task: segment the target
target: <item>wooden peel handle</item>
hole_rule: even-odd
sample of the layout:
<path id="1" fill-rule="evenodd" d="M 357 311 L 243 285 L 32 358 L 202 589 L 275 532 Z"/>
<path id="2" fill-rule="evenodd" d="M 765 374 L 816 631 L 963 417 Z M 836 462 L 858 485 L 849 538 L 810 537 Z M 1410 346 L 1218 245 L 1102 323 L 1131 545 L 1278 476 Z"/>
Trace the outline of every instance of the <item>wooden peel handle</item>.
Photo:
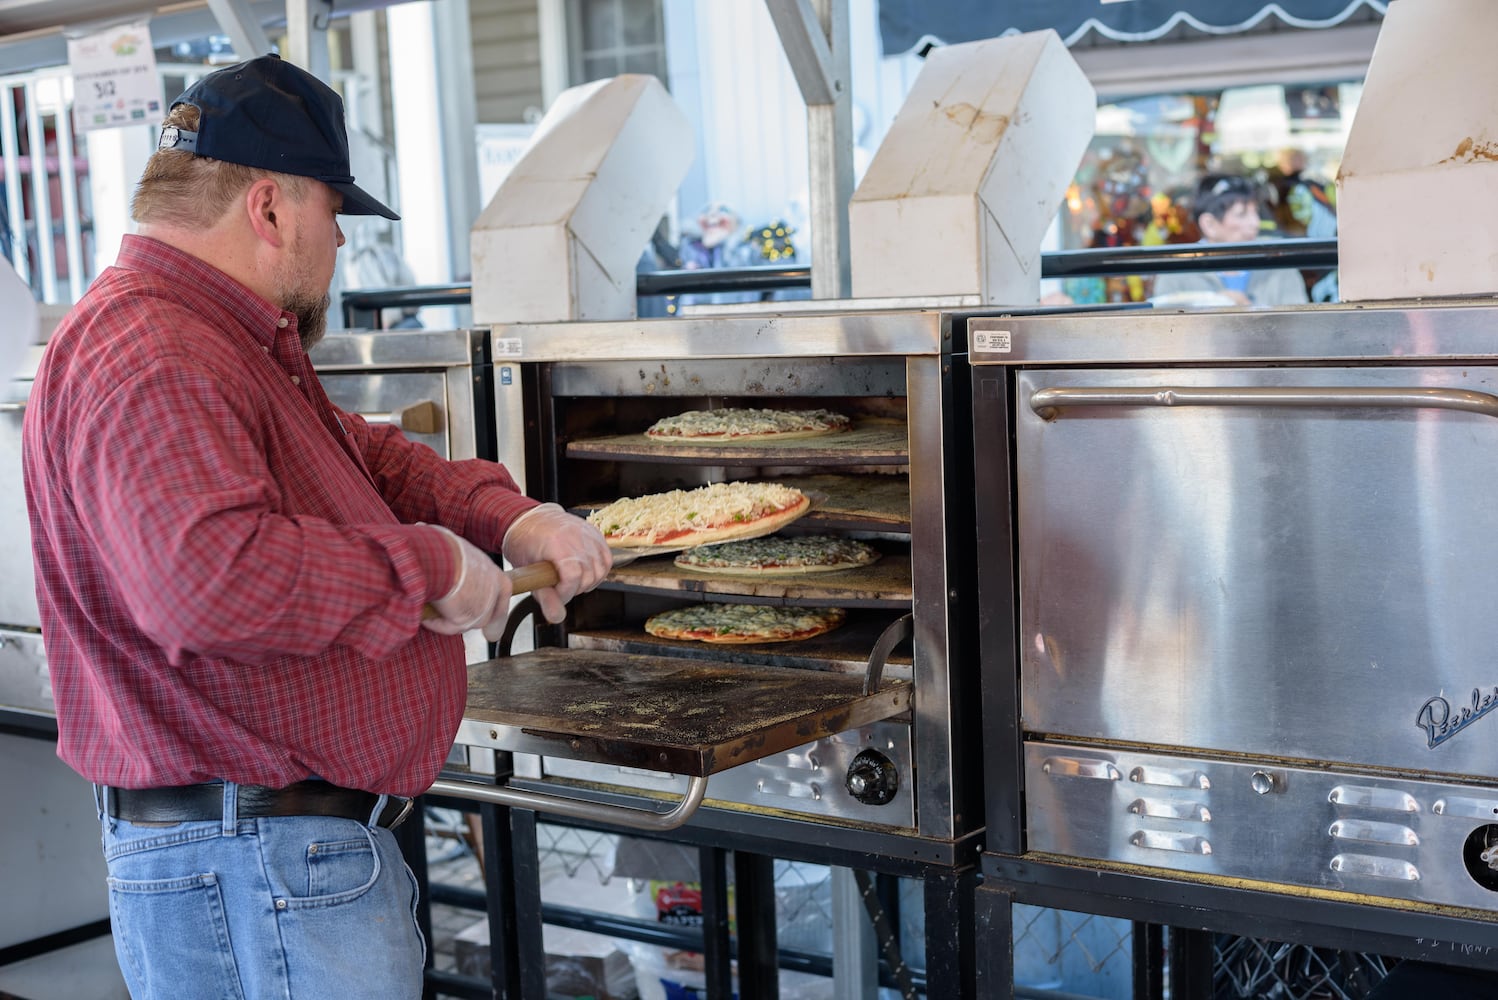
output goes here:
<path id="1" fill-rule="evenodd" d="M 560 581 L 556 566 L 548 560 L 518 567 L 505 572 L 512 584 L 512 594 L 517 595 L 556 585 Z M 423 620 L 430 620 L 441 616 L 432 605 L 428 604 L 423 609 Z"/>
<path id="2" fill-rule="evenodd" d="M 512 582 L 512 592 L 517 595 L 557 585 L 560 580 L 556 566 L 548 560 L 536 563 L 520 566 L 505 572 Z"/>

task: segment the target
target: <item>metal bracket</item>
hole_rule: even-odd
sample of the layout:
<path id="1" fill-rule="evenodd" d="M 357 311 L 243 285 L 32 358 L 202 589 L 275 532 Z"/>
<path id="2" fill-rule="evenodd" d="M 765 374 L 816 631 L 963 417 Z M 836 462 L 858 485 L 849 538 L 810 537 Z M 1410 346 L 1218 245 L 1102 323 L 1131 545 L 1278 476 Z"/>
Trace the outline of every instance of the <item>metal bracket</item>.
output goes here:
<path id="1" fill-rule="evenodd" d="M 851 294 L 848 207 L 854 190 L 852 108 L 848 0 L 764 0 L 807 108 L 811 259 L 817 263 L 812 270 L 812 297 L 816 299 L 845 299 Z"/>
<path id="2" fill-rule="evenodd" d="M 840 85 L 833 67 L 833 54 L 825 31 L 809 0 L 765 0 L 805 104 L 834 104 Z"/>
<path id="3" fill-rule="evenodd" d="M 271 51 L 271 44 L 261 24 L 251 13 L 247 0 L 207 0 L 207 5 L 221 28 L 229 37 L 236 54 L 242 59 L 252 59 Z"/>
<path id="4" fill-rule="evenodd" d="M 879 637 L 870 653 L 863 690 L 864 695 L 870 695 L 878 690 L 882 679 L 882 672 L 889 655 L 898 644 L 913 635 L 913 613 L 907 613 L 888 626 Z"/>

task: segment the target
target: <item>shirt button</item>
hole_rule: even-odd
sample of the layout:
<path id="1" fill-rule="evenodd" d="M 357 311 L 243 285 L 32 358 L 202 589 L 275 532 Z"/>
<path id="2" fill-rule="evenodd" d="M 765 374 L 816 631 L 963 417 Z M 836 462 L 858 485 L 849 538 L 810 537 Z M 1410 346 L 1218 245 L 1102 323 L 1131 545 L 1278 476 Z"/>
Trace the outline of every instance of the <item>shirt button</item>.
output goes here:
<path id="1" fill-rule="evenodd" d="M 266 353 L 270 353 L 270 347 L 268 346 L 262 345 L 262 350 Z"/>
<path id="2" fill-rule="evenodd" d="M 300 380 L 299 376 L 293 375 L 290 380 L 296 385 L 300 385 Z"/>
<path id="3" fill-rule="evenodd" d="M 282 329 L 286 328 L 289 324 L 289 320 L 285 317 L 280 317 L 277 322 L 277 327 Z"/>

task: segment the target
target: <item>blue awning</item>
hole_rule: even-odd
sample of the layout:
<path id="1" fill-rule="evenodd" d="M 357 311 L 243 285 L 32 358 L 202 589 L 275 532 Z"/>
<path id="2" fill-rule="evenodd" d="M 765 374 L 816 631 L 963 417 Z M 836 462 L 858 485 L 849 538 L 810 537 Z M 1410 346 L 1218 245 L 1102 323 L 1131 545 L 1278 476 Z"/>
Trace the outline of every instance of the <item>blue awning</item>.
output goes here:
<path id="1" fill-rule="evenodd" d="M 1121 43 L 1155 40 L 1183 25 L 1207 34 L 1230 34 L 1250 30 L 1269 19 L 1297 28 L 1324 28 L 1340 24 L 1363 8 L 1384 14 L 1387 0 L 1280 0 L 1268 4 L 1261 0 L 880 0 L 879 17 L 884 54 L 898 54 L 926 44 L 950 44 L 1048 28 L 1055 29 L 1068 46 L 1092 32 Z"/>

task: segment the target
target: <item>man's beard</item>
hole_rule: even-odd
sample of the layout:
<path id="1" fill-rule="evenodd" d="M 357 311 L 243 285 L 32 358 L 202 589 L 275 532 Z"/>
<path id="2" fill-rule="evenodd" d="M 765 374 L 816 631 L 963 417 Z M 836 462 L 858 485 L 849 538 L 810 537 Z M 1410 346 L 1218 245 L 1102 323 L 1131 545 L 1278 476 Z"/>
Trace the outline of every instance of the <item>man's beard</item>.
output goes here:
<path id="1" fill-rule="evenodd" d="M 298 267 L 307 257 L 304 240 L 299 230 L 292 239 L 292 256 L 277 273 L 280 306 L 297 317 L 300 342 L 304 350 L 308 351 L 323 339 L 326 331 L 327 315 L 332 299 L 326 288 L 320 294 L 297 287 L 304 279 Z"/>
<path id="2" fill-rule="evenodd" d="M 326 294 L 317 299 L 308 293 L 294 293 L 288 296 L 283 296 L 282 308 L 293 313 L 297 318 L 299 337 L 304 351 L 309 351 L 322 340 L 326 332 L 327 316 L 331 301 L 330 295 Z"/>

